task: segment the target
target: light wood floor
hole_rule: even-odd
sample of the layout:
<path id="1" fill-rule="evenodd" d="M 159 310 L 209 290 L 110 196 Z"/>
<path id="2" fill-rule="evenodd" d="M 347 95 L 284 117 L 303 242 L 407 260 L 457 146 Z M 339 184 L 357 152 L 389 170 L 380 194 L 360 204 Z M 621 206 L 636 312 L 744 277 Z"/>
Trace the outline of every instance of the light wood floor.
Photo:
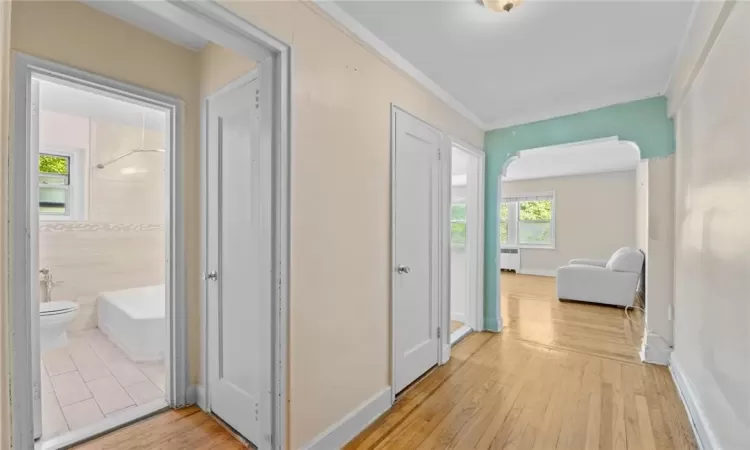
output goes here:
<path id="1" fill-rule="evenodd" d="M 690 425 L 667 368 L 639 363 L 637 352 L 643 325 L 641 314 L 634 314 L 635 324 L 626 319 L 623 309 L 574 303 L 560 303 L 555 297 L 554 279 L 502 274 L 502 299 L 505 328 L 501 334 L 477 333 L 469 336 L 454 348 L 450 362 L 437 368 L 402 394 L 392 409 L 350 443 L 346 449 L 512 449 L 528 450 L 581 449 L 679 450 L 696 448 Z"/>
<path id="2" fill-rule="evenodd" d="M 571 450 L 594 449 L 663 450 L 697 449 L 690 425 L 667 368 L 639 363 L 637 352 L 643 327 L 641 314 L 633 313 L 633 323 L 626 318 L 623 309 L 574 303 L 560 303 L 555 297 L 554 279 L 502 274 L 502 308 L 506 326 L 501 334 L 474 333 L 453 348 L 450 362 L 434 370 L 400 396 L 394 407 L 350 443 L 346 449 L 465 449 Z M 164 413 L 78 447 L 85 450 L 178 449 L 235 449 L 244 447 L 218 423 L 197 408 L 193 407 Z"/>
<path id="3" fill-rule="evenodd" d="M 148 449 L 171 450 L 231 450 L 248 448 L 231 434 L 218 422 L 195 406 L 177 410 L 171 410 L 119 430 L 74 448 L 81 450 L 119 450 Z"/>

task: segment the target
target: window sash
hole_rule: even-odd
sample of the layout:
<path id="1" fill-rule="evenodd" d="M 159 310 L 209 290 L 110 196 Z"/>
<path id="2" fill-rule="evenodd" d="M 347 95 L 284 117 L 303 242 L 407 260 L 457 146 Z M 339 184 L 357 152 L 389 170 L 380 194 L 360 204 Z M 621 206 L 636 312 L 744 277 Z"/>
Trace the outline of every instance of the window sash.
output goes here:
<path id="1" fill-rule="evenodd" d="M 555 216 L 555 209 L 554 194 L 545 193 L 543 194 L 528 194 L 505 196 L 501 199 L 500 205 L 507 204 L 508 211 L 507 220 L 503 221 L 501 216 L 500 209 L 498 209 L 498 221 L 499 225 L 498 230 L 500 244 L 507 247 L 549 247 L 555 245 L 555 228 L 554 224 Z M 520 220 L 520 203 L 530 201 L 551 201 L 550 220 Z M 528 230 L 523 228 L 523 224 L 530 224 L 532 223 L 544 223 L 549 224 L 546 239 L 537 241 L 527 239 Z M 502 228 L 507 226 L 507 238 L 504 242 L 502 239 Z"/>

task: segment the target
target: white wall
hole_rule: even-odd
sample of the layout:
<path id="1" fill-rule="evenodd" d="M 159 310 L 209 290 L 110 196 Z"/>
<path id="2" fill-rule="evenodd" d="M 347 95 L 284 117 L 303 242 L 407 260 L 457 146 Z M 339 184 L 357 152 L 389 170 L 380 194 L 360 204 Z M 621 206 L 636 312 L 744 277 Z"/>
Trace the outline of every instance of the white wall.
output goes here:
<path id="1" fill-rule="evenodd" d="M 681 373 L 690 389 L 693 417 L 698 423 L 706 448 L 734 450 L 750 447 L 750 274 L 750 124 L 750 57 L 750 4 L 737 1 L 676 117 L 677 150 L 676 158 L 675 303 L 673 369 Z"/>
<path id="2" fill-rule="evenodd" d="M 503 195 L 511 195 L 529 193 L 555 192 L 555 249 L 521 249 L 521 273 L 529 273 L 554 275 L 555 270 L 574 258 L 585 258 L 608 259 L 614 251 L 623 246 L 634 246 L 636 242 L 636 225 L 634 220 L 636 209 L 636 171 L 625 171 L 507 182 L 503 182 L 502 189 Z"/>

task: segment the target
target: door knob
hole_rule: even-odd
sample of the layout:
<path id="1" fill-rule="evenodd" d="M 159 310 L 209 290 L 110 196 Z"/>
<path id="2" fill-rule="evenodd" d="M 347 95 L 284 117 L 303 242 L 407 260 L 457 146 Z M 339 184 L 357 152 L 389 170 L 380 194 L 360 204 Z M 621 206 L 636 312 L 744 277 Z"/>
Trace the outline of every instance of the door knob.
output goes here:
<path id="1" fill-rule="evenodd" d="M 204 275 L 204 279 L 207 280 L 217 281 L 218 275 L 216 271 L 212 271 Z"/>
<path id="2" fill-rule="evenodd" d="M 399 265 L 397 268 L 397 273 L 402 274 L 407 274 L 410 272 L 410 268 L 407 266 L 403 265 Z"/>

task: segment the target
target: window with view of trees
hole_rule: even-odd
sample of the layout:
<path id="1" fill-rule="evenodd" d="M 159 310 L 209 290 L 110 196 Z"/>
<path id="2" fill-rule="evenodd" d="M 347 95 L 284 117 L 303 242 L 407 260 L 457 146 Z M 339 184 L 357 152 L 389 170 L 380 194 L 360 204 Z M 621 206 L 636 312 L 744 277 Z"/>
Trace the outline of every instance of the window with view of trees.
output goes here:
<path id="1" fill-rule="evenodd" d="M 466 245 L 467 226 L 466 215 L 466 203 L 455 203 L 451 205 L 451 245 L 455 247 L 462 247 Z"/>
<path id="2" fill-rule="evenodd" d="M 500 219 L 500 244 L 511 246 L 539 246 L 546 247 L 554 245 L 554 205 L 552 195 L 538 195 L 532 196 L 507 197 L 502 200 L 499 213 Z"/>
<path id="3" fill-rule="evenodd" d="M 66 156 L 53 155 L 49 154 L 40 154 L 39 159 L 39 208 L 40 214 L 64 216 L 69 215 L 70 191 L 70 158 Z"/>

